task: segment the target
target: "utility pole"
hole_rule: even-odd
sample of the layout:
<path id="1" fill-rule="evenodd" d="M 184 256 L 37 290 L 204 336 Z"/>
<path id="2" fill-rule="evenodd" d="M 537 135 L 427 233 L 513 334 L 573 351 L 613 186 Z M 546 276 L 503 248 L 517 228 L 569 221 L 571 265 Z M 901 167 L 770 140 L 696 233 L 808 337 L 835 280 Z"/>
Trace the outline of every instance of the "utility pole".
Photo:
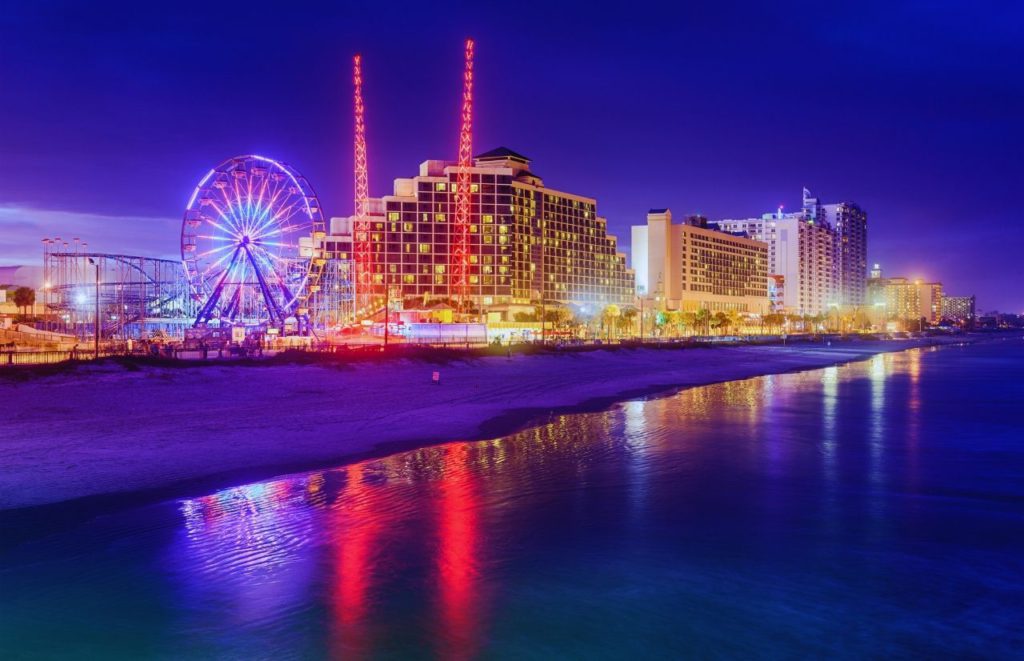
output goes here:
<path id="1" fill-rule="evenodd" d="M 88 260 L 90 264 L 94 265 L 95 269 L 95 314 L 94 337 L 94 355 L 95 359 L 99 359 L 100 329 L 100 315 L 99 292 L 99 264 L 91 256 Z"/>

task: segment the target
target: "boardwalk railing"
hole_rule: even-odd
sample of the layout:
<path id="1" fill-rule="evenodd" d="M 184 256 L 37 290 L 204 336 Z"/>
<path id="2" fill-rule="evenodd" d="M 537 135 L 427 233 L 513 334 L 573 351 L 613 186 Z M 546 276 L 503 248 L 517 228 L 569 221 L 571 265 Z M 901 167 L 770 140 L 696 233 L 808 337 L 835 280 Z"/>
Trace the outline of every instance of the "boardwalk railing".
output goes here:
<path id="1" fill-rule="evenodd" d="M 0 368 L 7 366 L 26 365 L 53 364 L 70 361 L 85 360 L 92 360 L 95 356 L 94 351 L 77 350 L 14 350 L 0 351 Z M 106 357 L 112 355 L 119 355 L 123 352 L 114 352 L 101 350 L 99 356 Z"/>

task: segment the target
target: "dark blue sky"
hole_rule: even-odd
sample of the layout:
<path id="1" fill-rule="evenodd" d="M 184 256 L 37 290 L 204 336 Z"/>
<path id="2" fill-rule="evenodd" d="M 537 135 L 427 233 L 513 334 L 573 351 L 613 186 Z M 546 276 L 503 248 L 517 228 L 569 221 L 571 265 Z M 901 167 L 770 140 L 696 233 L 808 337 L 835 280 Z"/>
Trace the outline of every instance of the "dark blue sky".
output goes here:
<path id="1" fill-rule="evenodd" d="M 309 178 L 330 215 L 351 214 L 351 54 L 364 53 L 372 195 L 390 192 L 393 177 L 414 175 L 420 160 L 456 157 L 462 38 L 477 39 L 476 152 L 503 144 L 533 158 L 535 169 L 551 187 L 594 196 L 622 243 L 650 206 L 735 218 L 798 205 L 802 185 L 826 201 L 854 200 L 869 210 L 869 259 L 882 263 L 888 274 L 940 279 L 950 293 L 977 293 L 980 308 L 1024 311 L 1022 188 L 1024 173 L 1024 2 L 679 2 L 663 8 L 641 3 L 361 3 L 243 2 L 159 3 L 39 2 L 7 3 L 0 15 L 0 235 L 0 264 L 37 260 L 39 237 L 77 233 L 98 250 L 177 254 L 179 216 L 195 183 L 210 167 L 235 154 L 260 153 L 286 160 Z"/>

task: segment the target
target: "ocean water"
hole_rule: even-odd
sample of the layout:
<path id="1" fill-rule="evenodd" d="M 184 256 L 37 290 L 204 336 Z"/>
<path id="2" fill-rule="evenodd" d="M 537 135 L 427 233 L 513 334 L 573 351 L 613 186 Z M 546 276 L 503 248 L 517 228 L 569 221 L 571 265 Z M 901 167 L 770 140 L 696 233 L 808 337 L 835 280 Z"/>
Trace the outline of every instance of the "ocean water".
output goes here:
<path id="1" fill-rule="evenodd" d="M 4 658 L 396 658 L 919 657 L 1024 658 L 1024 343 L 1018 338 L 976 345 L 914 350 L 838 367 L 707 386 L 664 397 L 623 403 L 606 412 L 555 416 L 532 430 L 485 442 L 458 442 L 116 512 L 72 523 L 29 541 L 0 545 L 0 655 Z"/>

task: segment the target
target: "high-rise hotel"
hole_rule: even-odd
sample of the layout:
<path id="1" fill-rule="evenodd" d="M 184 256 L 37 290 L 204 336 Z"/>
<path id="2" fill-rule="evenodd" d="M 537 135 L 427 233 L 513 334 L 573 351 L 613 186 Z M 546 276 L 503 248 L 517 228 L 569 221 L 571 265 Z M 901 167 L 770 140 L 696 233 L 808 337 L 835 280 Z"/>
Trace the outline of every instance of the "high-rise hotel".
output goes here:
<path id="1" fill-rule="evenodd" d="M 726 233 L 709 226 L 705 218 L 691 215 L 681 223 L 673 223 L 670 209 L 652 209 L 647 215 L 647 224 L 632 227 L 632 263 L 636 271 L 637 286 L 643 296 L 661 309 L 688 311 L 707 310 L 711 312 L 732 311 L 747 314 L 763 314 L 769 311 L 768 268 L 768 248 L 766 244 L 741 235 Z"/>
<path id="2" fill-rule="evenodd" d="M 530 170 L 530 159 L 504 147 L 477 156 L 471 169 L 468 284 L 466 294 L 474 307 L 486 307 L 489 312 L 511 311 L 542 303 L 596 307 L 633 302 L 634 274 L 627 269 L 625 255 L 618 250 L 616 237 L 608 233 L 606 220 L 598 215 L 596 199 L 546 188 L 542 179 Z M 445 299 L 457 300 L 460 294 L 452 283 L 451 266 L 459 166 L 435 160 L 422 163 L 418 177 L 395 179 L 393 194 L 369 201 L 372 282 L 376 293 L 383 296 L 385 284 L 393 295 L 422 300 L 423 304 Z M 334 219 L 325 246 L 328 258 L 346 258 L 351 250 L 351 219 Z"/>
<path id="3" fill-rule="evenodd" d="M 867 302 L 866 289 L 867 215 L 854 203 L 821 204 L 805 187 L 803 191 L 802 207 L 798 212 L 784 213 L 781 208 L 776 213 L 767 213 L 758 218 L 721 220 L 714 223 L 720 228 L 729 232 L 742 233 L 769 245 L 769 271 L 783 287 L 782 306 L 786 311 L 801 314 L 824 314 L 833 306 L 864 306 Z"/>

